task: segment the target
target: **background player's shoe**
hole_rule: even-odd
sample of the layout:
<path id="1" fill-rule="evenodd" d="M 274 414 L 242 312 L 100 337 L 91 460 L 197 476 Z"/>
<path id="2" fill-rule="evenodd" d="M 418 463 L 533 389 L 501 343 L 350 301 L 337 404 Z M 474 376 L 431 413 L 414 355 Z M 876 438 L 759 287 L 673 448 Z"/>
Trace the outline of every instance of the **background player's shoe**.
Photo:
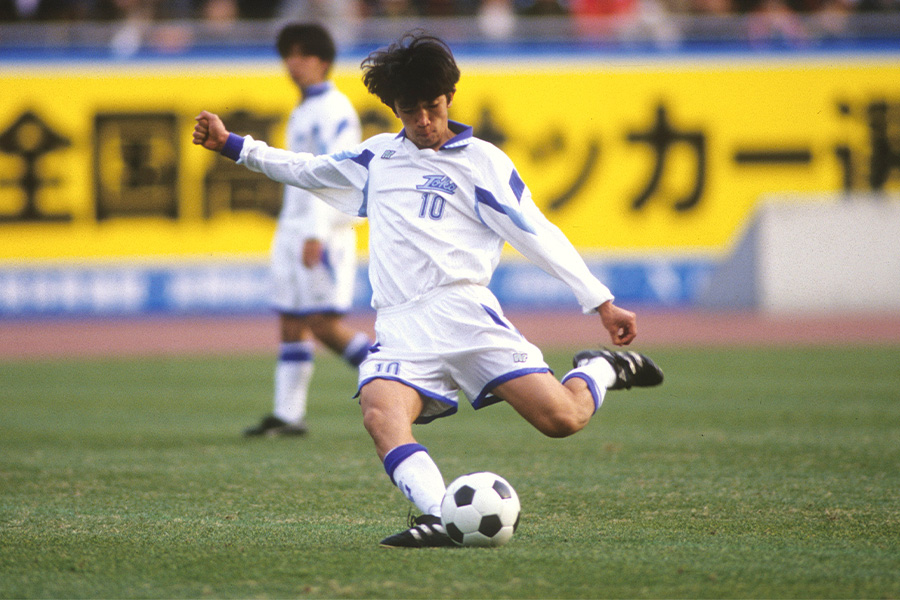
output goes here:
<path id="1" fill-rule="evenodd" d="M 446 533 L 440 518 L 432 515 L 425 514 L 417 517 L 410 517 L 410 528 L 406 530 L 383 539 L 379 544 L 384 547 L 410 547 L 414 548 L 431 547 L 447 547 L 456 545 Z"/>
<path id="2" fill-rule="evenodd" d="M 307 434 L 307 428 L 304 422 L 296 423 L 298 424 L 289 423 L 273 415 L 268 415 L 258 424 L 247 428 L 243 430 L 243 434 L 248 437 L 261 436 L 267 436 L 271 437 L 282 436 L 301 436 Z"/>
<path id="3" fill-rule="evenodd" d="M 573 366 L 577 368 L 596 358 L 603 358 L 612 366 L 616 376 L 616 381 L 608 390 L 629 389 L 633 387 L 649 387 L 659 385 L 663 380 L 663 373 L 653 361 L 644 355 L 631 351 L 613 351 L 605 350 L 587 350 L 577 353 L 573 359 Z"/>

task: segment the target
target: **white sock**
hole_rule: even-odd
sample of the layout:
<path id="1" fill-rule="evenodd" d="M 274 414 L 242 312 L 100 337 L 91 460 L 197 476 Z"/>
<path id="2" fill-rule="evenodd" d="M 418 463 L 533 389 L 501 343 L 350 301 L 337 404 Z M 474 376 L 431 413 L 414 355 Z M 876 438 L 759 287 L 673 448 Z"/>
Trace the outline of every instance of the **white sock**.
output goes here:
<path id="1" fill-rule="evenodd" d="M 583 365 L 572 370 L 563 377 L 562 382 L 564 383 L 571 378 L 576 377 L 580 378 L 586 382 L 594 400 L 595 410 L 599 409 L 603 402 L 607 389 L 613 385 L 616 381 L 616 374 L 609 362 L 602 358 L 597 358 Z"/>
<path id="2" fill-rule="evenodd" d="M 440 505 L 446 489 L 443 478 L 437 466 L 431 458 L 425 447 L 419 444 L 406 444 L 397 447 L 388 452 L 384 459 L 385 469 L 395 484 L 422 513 L 440 517 Z"/>
<path id="3" fill-rule="evenodd" d="M 303 420 L 306 414 L 308 390 L 313 374 L 314 344 L 310 342 L 292 342 L 280 344 L 279 356 L 275 371 L 274 415 L 285 422 L 296 424 Z"/>

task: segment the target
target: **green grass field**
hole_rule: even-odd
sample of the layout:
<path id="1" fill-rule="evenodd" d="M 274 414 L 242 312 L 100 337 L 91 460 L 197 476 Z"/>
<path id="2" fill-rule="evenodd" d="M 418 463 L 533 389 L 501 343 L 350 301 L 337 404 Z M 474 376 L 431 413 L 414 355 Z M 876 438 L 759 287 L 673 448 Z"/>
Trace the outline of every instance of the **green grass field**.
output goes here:
<path id="1" fill-rule="evenodd" d="M 521 527 L 509 545 L 496 549 L 386 550 L 377 541 L 403 527 L 409 504 L 390 484 L 361 425 L 351 371 L 330 357 L 319 360 L 310 412 L 311 436 L 301 440 L 243 440 L 238 432 L 269 409 L 272 365 L 269 357 L 177 358 L 0 363 L 0 597 L 77 598 L 295 597 L 330 598 L 900 598 L 900 347 L 863 351 L 837 348 L 794 350 L 727 349 L 659 350 L 651 353 L 668 375 L 663 388 L 612 393 L 592 423 L 578 435 L 560 441 L 543 438 L 504 405 L 475 412 L 465 405 L 456 416 L 416 429 L 448 480 L 471 470 L 492 470 L 505 476 L 519 492 L 523 508 Z M 569 351 L 546 356 L 558 373 L 565 372 Z"/>

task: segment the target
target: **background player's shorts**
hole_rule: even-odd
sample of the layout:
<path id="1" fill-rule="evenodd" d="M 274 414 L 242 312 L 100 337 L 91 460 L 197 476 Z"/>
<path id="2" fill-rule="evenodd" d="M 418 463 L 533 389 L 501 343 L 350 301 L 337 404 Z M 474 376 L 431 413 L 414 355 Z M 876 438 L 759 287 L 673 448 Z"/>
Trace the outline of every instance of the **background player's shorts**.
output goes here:
<path id="1" fill-rule="evenodd" d="M 474 285 L 455 285 L 437 289 L 420 299 L 395 307 L 379 310 L 375 326 L 377 345 L 360 367 L 359 388 L 375 378 L 399 381 L 417 390 L 425 401 L 425 408 L 417 423 L 423 423 L 456 412 L 460 389 L 476 409 L 499 400 L 489 393 L 496 385 L 526 374 L 550 371 L 539 348 L 527 341 L 504 316 L 497 300 L 486 287 Z"/>
<path id="2" fill-rule="evenodd" d="M 356 272 L 356 234 L 352 228 L 342 228 L 334 230 L 331 237 L 325 244 L 323 262 L 310 269 L 302 265 L 302 251 L 304 240 L 289 228 L 278 227 L 274 237 L 271 252 L 271 267 L 273 290 L 273 304 L 276 310 L 282 313 L 302 315 L 323 312 L 345 313 L 351 308 Z"/>

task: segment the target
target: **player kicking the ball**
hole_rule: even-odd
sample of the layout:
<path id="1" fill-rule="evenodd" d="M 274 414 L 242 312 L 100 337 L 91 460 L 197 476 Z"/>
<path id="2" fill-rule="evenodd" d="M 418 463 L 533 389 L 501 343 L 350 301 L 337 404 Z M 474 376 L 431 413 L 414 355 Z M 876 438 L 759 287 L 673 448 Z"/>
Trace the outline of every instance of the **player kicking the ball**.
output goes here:
<path id="1" fill-rule="evenodd" d="M 360 367 L 359 394 L 364 424 L 391 480 L 421 512 L 410 528 L 382 540 L 383 547 L 453 546 L 440 523 L 440 504 L 445 491 L 443 476 L 423 445 L 418 444 L 412 433 L 412 423 L 426 423 L 457 411 L 457 391 L 462 390 L 476 409 L 504 400 L 545 436 L 566 437 L 584 428 L 603 401 L 606 391 L 661 384 L 664 375 L 649 358 L 633 352 L 590 350 L 576 354 L 573 367 L 560 381 L 553 376 L 540 351 L 516 330 L 487 286 L 506 241 L 539 266 L 568 285 L 586 313 L 597 312 L 614 345 L 628 345 L 636 338 L 636 315 L 615 305 L 610 290 L 593 276 L 567 237 L 540 212 L 510 159 L 496 147 L 473 136 L 471 127 L 448 120 L 448 113 L 460 74 L 449 47 L 438 38 L 417 33 L 369 56 L 362 64 L 367 89 L 394 111 L 404 125 L 401 133 L 376 135 L 349 152 L 317 156 L 272 148 L 260 141 L 230 133 L 217 115 L 204 111 L 197 118 L 192 142 L 229 157 L 279 182 L 311 190 L 328 203 L 346 213 L 369 217 L 369 273 L 376 312 L 376 344 Z"/>

